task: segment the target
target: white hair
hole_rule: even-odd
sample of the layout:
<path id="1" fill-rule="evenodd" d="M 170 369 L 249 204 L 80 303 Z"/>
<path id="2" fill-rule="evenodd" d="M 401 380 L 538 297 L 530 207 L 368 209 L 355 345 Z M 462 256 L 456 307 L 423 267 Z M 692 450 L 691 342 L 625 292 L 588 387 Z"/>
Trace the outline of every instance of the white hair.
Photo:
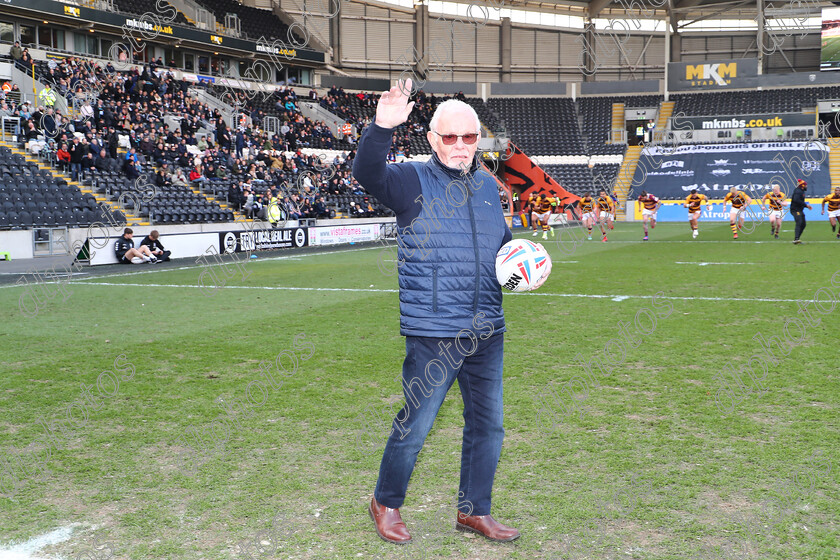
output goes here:
<path id="1" fill-rule="evenodd" d="M 429 129 L 433 131 L 437 131 L 437 126 L 441 113 L 448 110 L 468 110 L 475 119 L 476 125 L 476 133 L 480 132 L 481 128 L 480 120 L 474 108 L 465 102 L 455 99 L 450 99 L 439 104 L 436 109 L 429 124 Z"/>

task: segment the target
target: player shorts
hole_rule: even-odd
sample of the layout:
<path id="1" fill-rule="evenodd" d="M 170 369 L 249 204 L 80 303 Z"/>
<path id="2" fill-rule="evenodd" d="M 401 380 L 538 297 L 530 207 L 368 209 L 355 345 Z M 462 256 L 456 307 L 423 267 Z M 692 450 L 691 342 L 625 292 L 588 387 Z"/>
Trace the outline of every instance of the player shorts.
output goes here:
<path id="1" fill-rule="evenodd" d="M 607 219 L 608 218 L 612 219 L 612 215 L 610 212 L 606 211 L 600 211 L 599 215 L 599 219 L 603 221 Z"/>
<path id="2" fill-rule="evenodd" d="M 770 210 L 768 214 L 769 217 L 774 218 L 781 219 L 782 217 L 782 211 L 780 210 Z"/>
<path id="3" fill-rule="evenodd" d="M 699 219 L 701 215 L 701 211 L 697 210 L 699 211 L 691 212 L 690 210 L 688 216 L 689 220 L 695 220 Z"/>
<path id="4" fill-rule="evenodd" d="M 582 215 L 582 220 L 588 220 L 586 219 L 595 220 L 595 214 L 592 212 L 587 212 Z"/>
<path id="5" fill-rule="evenodd" d="M 642 212 L 643 218 L 648 217 L 654 220 L 656 220 L 656 211 L 654 210 L 643 209 Z"/>
<path id="6" fill-rule="evenodd" d="M 544 213 L 538 213 L 536 214 L 537 218 L 538 221 L 542 223 L 547 223 L 551 214 L 551 212 L 546 212 Z"/>
<path id="7" fill-rule="evenodd" d="M 116 255 L 119 264 L 132 264 L 131 260 L 126 258 L 125 256 L 125 252 L 123 252 Z"/>
<path id="8" fill-rule="evenodd" d="M 742 209 L 740 208 L 732 208 L 730 211 L 730 221 L 734 221 L 739 218 L 739 213 L 740 213 Z M 745 214 L 741 214 L 740 218 L 741 217 L 745 217 Z"/>
<path id="9" fill-rule="evenodd" d="M 840 209 L 832 211 L 830 211 L 828 213 L 829 218 L 840 218 Z"/>

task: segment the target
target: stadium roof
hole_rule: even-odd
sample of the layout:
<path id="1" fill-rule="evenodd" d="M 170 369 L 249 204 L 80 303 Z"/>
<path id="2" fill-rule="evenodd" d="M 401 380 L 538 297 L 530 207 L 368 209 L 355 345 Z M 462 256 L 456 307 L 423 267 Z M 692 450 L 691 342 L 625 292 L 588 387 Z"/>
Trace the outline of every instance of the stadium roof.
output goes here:
<path id="1" fill-rule="evenodd" d="M 681 20 L 698 17 L 709 18 L 743 17 L 744 14 L 755 14 L 757 9 L 757 0 L 656 0 L 656 4 L 649 0 L 503 0 L 505 7 L 547 12 L 571 12 L 593 18 L 624 15 L 646 18 L 654 17 L 663 19 L 672 15 Z M 816 0 L 812 2 L 803 1 L 795 3 L 788 0 L 767 0 L 763 3 L 768 12 L 784 8 L 787 14 L 804 14 L 815 11 L 823 3 Z M 640 14 L 640 9 L 645 10 L 644 14 Z"/>

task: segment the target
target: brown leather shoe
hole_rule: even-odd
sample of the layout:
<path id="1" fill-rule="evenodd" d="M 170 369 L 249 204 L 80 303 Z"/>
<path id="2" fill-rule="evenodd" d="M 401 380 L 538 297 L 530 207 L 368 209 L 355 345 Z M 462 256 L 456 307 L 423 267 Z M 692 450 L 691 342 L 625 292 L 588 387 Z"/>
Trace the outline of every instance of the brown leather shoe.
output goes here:
<path id="1" fill-rule="evenodd" d="M 491 515 L 475 516 L 468 516 L 459 511 L 457 515 L 456 530 L 463 532 L 473 532 L 484 536 L 490 540 L 500 542 L 507 542 L 512 541 L 520 537 L 520 533 L 517 529 L 503 525 L 494 520 Z"/>
<path id="2" fill-rule="evenodd" d="M 406 544 L 412 540 L 410 535 L 405 525 L 400 516 L 399 509 L 391 508 L 379 504 L 373 496 L 369 508 L 369 513 L 375 524 L 376 531 L 382 540 L 397 544 Z"/>

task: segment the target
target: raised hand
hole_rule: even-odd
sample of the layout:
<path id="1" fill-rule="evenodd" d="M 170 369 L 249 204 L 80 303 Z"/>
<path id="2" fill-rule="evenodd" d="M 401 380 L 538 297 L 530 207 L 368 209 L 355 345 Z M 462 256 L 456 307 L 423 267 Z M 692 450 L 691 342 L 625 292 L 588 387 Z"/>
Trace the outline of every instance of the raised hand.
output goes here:
<path id="1" fill-rule="evenodd" d="M 389 129 L 398 126 L 406 121 L 415 104 L 416 103 L 408 101 L 412 83 L 411 78 L 404 81 L 400 80 L 389 91 L 383 92 L 377 105 L 376 111 L 375 122 L 378 126 Z"/>

